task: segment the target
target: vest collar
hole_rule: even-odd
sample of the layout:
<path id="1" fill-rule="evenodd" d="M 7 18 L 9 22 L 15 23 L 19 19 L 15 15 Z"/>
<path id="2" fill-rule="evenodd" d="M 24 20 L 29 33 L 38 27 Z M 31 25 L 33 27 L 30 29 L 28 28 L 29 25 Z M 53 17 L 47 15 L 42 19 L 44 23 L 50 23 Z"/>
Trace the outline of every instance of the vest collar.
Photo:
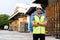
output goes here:
<path id="1" fill-rule="evenodd" d="M 37 14 L 38 17 L 41 17 L 42 15 L 43 14 L 39 15 Z"/>

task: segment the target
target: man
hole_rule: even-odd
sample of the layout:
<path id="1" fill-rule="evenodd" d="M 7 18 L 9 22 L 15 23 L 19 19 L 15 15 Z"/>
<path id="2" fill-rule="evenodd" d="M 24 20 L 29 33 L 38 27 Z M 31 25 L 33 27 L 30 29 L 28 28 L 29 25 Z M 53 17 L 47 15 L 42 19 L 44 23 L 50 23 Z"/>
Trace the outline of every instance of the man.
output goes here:
<path id="1" fill-rule="evenodd" d="M 32 22 L 33 28 L 33 40 L 38 40 L 39 37 L 40 39 L 41 40 L 45 40 L 45 27 L 47 24 L 47 22 L 45 16 L 42 15 L 42 11 L 40 10 L 42 10 L 41 6 L 38 6 L 36 7 L 37 15 L 35 15 Z"/>

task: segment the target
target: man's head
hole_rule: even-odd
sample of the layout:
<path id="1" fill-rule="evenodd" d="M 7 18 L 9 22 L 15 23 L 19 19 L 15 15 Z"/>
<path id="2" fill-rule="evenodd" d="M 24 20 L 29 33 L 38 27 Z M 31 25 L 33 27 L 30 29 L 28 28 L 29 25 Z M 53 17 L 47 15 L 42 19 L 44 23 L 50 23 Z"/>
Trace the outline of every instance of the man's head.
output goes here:
<path id="1" fill-rule="evenodd" d="M 43 12 L 41 10 L 43 9 L 40 8 L 36 8 L 38 14 L 41 14 Z"/>
<path id="2" fill-rule="evenodd" d="M 40 4 L 36 6 L 36 10 L 38 14 L 41 14 L 42 12 L 42 8 Z"/>

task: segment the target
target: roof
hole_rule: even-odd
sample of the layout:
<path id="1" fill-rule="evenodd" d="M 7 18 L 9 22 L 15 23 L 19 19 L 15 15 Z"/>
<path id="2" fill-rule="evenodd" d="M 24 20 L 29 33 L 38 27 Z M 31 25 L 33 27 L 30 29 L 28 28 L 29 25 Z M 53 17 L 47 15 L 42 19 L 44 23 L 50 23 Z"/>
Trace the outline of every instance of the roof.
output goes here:
<path id="1" fill-rule="evenodd" d="M 39 5 L 35 4 L 37 3 L 33 3 L 29 5 L 27 4 L 18 4 L 20 3 L 16 4 L 15 11 L 14 9 L 13 15 L 11 15 L 9 19 L 13 18 L 13 17 L 19 13 L 22 13 L 30 15 L 35 11 L 35 7 Z"/>
<path id="2" fill-rule="evenodd" d="M 48 4 L 48 0 L 37 0 L 33 1 L 33 3 L 37 3 L 42 4 L 42 7 L 45 8 L 46 8 Z"/>
<path id="3" fill-rule="evenodd" d="M 27 14 L 25 13 L 29 10 L 30 6 L 26 4 L 23 4 L 17 3 L 15 7 L 15 9 L 13 13 L 13 15 L 11 15 L 9 19 L 13 18 L 13 17 L 19 13 L 19 12 L 22 13 Z M 24 6 L 25 6 L 25 7 L 24 8 Z"/>
<path id="4" fill-rule="evenodd" d="M 34 2 L 36 0 L 31 0 L 31 2 Z"/>

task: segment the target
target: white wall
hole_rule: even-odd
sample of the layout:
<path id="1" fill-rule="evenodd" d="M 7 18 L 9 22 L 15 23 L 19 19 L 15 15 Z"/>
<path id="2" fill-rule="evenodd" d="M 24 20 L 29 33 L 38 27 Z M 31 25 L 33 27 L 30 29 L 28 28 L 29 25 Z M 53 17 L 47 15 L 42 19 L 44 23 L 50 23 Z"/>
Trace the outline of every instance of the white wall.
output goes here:
<path id="1" fill-rule="evenodd" d="M 28 31 L 30 31 L 30 16 L 27 16 L 28 27 Z"/>

